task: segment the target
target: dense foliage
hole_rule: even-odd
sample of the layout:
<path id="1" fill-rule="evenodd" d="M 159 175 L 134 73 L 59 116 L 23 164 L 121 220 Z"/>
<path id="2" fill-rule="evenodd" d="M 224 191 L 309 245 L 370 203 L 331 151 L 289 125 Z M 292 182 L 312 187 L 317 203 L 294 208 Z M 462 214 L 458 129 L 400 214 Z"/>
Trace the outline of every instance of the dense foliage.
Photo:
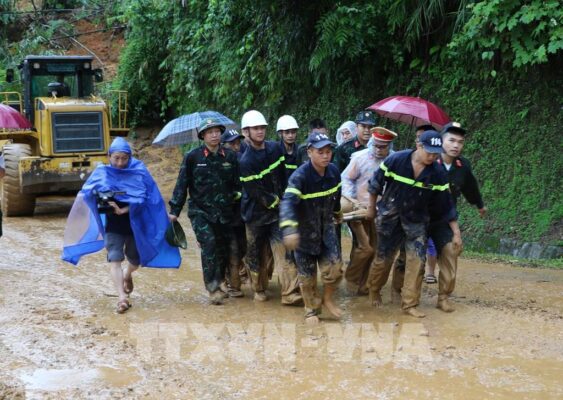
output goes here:
<path id="1" fill-rule="evenodd" d="M 101 1 L 91 2 L 83 0 L 83 8 L 103 4 L 112 9 L 106 23 L 127 23 L 127 45 L 121 56 L 118 79 L 113 85 L 129 90 L 134 119 L 137 124 L 167 120 L 180 114 L 206 109 L 216 109 L 237 120 L 250 107 L 264 112 L 273 126 L 278 115 L 293 114 L 302 125 L 301 136 L 306 135 L 307 121 L 315 117 L 325 118 L 333 133 L 343 120 L 353 119 L 356 112 L 385 97 L 397 94 L 414 95 L 429 99 L 443 106 L 451 117 L 465 124 L 471 132 L 465 153 L 472 161 L 491 213 L 486 220 L 477 219 L 475 210 L 462 209 L 465 228 L 474 244 L 486 247 L 502 236 L 531 240 L 560 241 L 563 209 L 560 199 L 563 168 L 561 157 L 562 96 L 563 10 L 558 0 L 418 0 L 342 1 L 192 0 L 165 1 L 147 0 Z M 412 128 L 389 121 L 381 121 L 401 133 L 398 148 L 413 145 Z M 50 32 L 40 32 L 27 37 L 30 42 L 48 40 Z M 0 24 L 4 32 L 15 22 L 2 17 Z M 15 2 L 0 0 L 0 8 Z"/>

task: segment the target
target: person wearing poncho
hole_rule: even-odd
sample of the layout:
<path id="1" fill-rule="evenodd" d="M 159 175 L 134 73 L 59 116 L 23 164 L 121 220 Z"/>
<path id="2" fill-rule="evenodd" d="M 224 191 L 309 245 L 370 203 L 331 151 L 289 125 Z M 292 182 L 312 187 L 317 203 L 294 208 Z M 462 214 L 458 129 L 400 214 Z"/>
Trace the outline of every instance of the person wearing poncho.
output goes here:
<path id="1" fill-rule="evenodd" d="M 118 313 L 125 312 L 130 306 L 127 296 L 133 289 L 132 272 L 140 266 L 164 268 L 179 268 L 181 261 L 179 250 L 169 245 L 165 238 L 165 233 L 169 223 L 165 205 L 156 183 L 143 163 L 132 156 L 131 148 L 125 139 L 117 137 L 109 148 L 110 165 L 99 165 L 87 180 L 78 194 L 69 215 L 65 229 L 62 259 L 77 266 L 81 256 L 99 251 L 105 247 L 108 251 L 108 260 L 112 265 L 111 274 L 119 294 Z M 108 203 L 112 210 L 107 213 L 100 212 L 97 202 L 97 193 L 118 192 Z M 123 272 L 121 262 L 126 256 L 129 263 Z"/>

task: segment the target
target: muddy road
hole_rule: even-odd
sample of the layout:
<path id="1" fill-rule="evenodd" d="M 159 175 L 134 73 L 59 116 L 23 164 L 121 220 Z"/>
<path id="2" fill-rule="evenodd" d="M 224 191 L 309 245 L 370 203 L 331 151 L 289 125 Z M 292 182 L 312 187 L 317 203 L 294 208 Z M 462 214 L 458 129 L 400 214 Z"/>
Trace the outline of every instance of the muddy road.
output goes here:
<path id="1" fill-rule="evenodd" d="M 448 315 L 434 308 L 438 285 L 424 285 L 421 309 L 428 314 L 422 321 L 402 315 L 399 304 L 391 302 L 389 288 L 384 291 L 384 307 L 377 311 L 368 305 L 367 297 L 351 297 L 342 284 L 337 300 L 346 313 L 341 322 L 327 319 L 313 329 L 303 325 L 301 308 L 280 306 L 276 274 L 269 289 L 274 299 L 264 304 L 253 303 L 249 287 L 244 286 L 245 298 L 228 300 L 222 307 L 208 305 L 202 281 L 198 251 L 186 217 L 180 219 L 190 236 L 189 249 L 183 252 L 183 264 L 179 270 L 141 269 L 135 276 L 135 289 L 131 296 L 133 307 L 124 315 L 116 314 L 114 293 L 104 252 L 86 257 L 77 268 L 59 261 L 65 221 L 72 199 L 40 201 L 35 218 L 5 218 L 0 267 L 0 399 L 170 399 L 291 398 L 316 399 L 338 398 L 343 399 L 558 399 L 563 398 L 563 271 L 523 268 L 461 260 L 455 298 L 457 311 Z M 179 155 L 172 157 L 146 154 L 166 197 L 171 191 Z"/>

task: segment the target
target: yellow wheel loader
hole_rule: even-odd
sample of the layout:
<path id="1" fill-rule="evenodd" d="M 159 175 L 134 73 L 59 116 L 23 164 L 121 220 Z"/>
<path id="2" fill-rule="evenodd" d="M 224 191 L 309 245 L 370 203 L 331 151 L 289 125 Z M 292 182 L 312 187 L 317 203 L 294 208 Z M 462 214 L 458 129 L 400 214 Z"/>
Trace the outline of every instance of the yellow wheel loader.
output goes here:
<path id="1" fill-rule="evenodd" d="M 106 163 L 111 136 L 126 136 L 128 132 L 127 123 L 127 93 L 123 91 L 112 91 L 114 101 L 109 102 L 94 94 L 95 83 L 102 80 L 101 70 L 92 68 L 93 56 L 33 56 L 29 55 L 19 66 L 21 79 L 22 92 L 0 92 L 0 102 L 16 109 L 32 123 L 32 129 L 7 129 L 0 126 L 0 146 L 4 155 L 6 175 L 2 181 L 2 211 L 5 216 L 33 215 L 37 197 L 42 195 L 73 194 L 77 192 L 91 173 L 99 164 Z M 13 81 L 14 71 L 9 69 L 6 73 L 6 82 Z"/>

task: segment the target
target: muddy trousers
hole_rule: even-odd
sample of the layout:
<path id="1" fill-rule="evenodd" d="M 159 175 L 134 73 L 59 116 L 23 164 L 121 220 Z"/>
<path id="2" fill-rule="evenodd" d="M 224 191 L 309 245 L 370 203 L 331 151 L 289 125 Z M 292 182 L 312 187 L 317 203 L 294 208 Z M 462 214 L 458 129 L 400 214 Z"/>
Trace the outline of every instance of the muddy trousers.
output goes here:
<path id="1" fill-rule="evenodd" d="M 366 284 L 370 267 L 373 261 L 375 254 L 375 250 L 377 247 L 377 235 L 374 221 L 360 220 L 349 222 L 353 237 L 353 242 L 350 257 L 350 261 L 345 273 L 345 277 L 347 281 L 358 287 L 358 292 L 362 292 L 366 290 Z"/>
<path id="2" fill-rule="evenodd" d="M 378 248 L 375 260 L 371 267 L 368 279 L 368 285 L 370 292 L 379 295 L 389 276 L 390 271 L 398 251 L 404 242 L 405 248 L 405 270 L 404 281 L 401 289 L 402 301 L 402 308 L 406 309 L 418 306 L 420 299 L 426 252 L 426 223 L 413 223 L 402 219 L 397 215 L 393 216 L 378 216 L 377 221 Z"/>
<path id="3" fill-rule="evenodd" d="M 243 260 L 245 256 L 247 244 L 246 243 L 246 232 L 244 224 L 239 226 L 233 226 L 231 238 L 229 245 L 229 259 L 228 268 L 226 276 L 229 286 L 234 289 L 240 290 L 241 286 L 241 269 L 245 268 Z"/>
<path id="4" fill-rule="evenodd" d="M 232 234 L 232 228 L 227 224 L 211 223 L 201 216 L 197 215 L 190 218 L 193 229 L 197 240 L 201 248 L 201 258 L 204 283 L 207 290 L 212 293 L 219 289 L 220 284 L 224 281 L 229 257 L 229 246 Z"/>
<path id="5" fill-rule="evenodd" d="M 436 223 L 431 223 L 428 231 L 429 235 L 434 241 L 438 255 L 439 272 L 438 281 L 438 301 L 447 299 L 455 289 L 455 285 L 457 270 L 457 261 L 459 254 L 454 248 L 452 241 L 453 237 L 453 233 L 448 223 L 444 222 L 438 222 Z"/>
<path id="6" fill-rule="evenodd" d="M 268 253 L 264 247 L 269 244 L 273 258 L 274 267 L 278 272 L 281 289 L 281 300 L 282 304 L 301 304 L 302 299 L 297 278 L 297 271 L 292 253 L 287 253 L 282 241 L 281 232 L 277 221 L 271 224 L 259 226 L 251 224 L 246 224 L 247 251 L 246 260 L 251 279 L 252 289 L 256 292 L 266 291 L 268 281 L 271 274 L 269 270 Z"/>
<path id="7" fill-rule="evenodd" d="M 337 249 L 327 249 L 320 255 L 312 255 L 304 253 L 295 250 L 295 259 L 297 264 L 299 285 L 303 299 L 305 310 L 305 318 L 321 314 L 322 299 L 318 293 L 317 284 L 317 266 L 320 271 L 321 281 L 325 287 L 330 286 L 336 288 L 342 279 L 342 262 Z"/>

